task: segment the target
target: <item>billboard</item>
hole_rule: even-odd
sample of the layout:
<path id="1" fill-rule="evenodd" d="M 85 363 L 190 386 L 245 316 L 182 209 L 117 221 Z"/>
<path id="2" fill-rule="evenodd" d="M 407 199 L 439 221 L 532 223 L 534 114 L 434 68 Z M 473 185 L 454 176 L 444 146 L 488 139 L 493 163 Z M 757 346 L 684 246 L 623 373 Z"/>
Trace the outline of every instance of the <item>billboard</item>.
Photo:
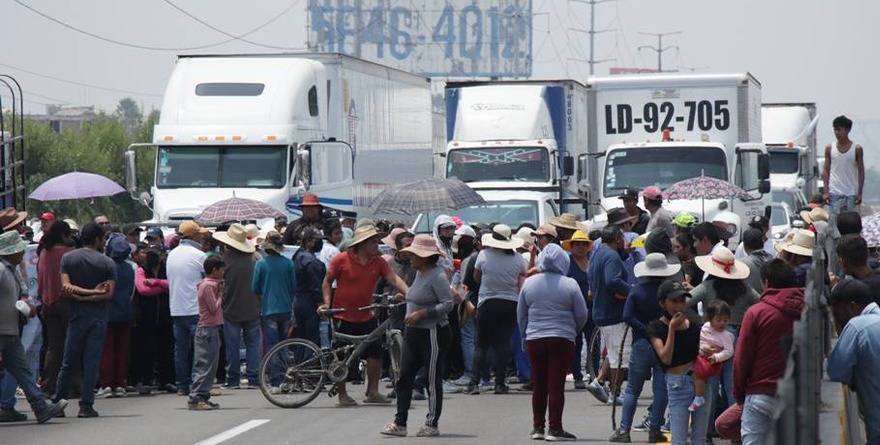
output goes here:
<path id="1" fill-rule="evenodd" d="M 309 43 L 311 48 L 320 52 L 339 52 L 430 77 L 530 77 L 532 70 L 532 0 L 449 0 L 442 2 L 427 0 L 411 0 L 403 3 L 392 0 L 309 0 Z"/>

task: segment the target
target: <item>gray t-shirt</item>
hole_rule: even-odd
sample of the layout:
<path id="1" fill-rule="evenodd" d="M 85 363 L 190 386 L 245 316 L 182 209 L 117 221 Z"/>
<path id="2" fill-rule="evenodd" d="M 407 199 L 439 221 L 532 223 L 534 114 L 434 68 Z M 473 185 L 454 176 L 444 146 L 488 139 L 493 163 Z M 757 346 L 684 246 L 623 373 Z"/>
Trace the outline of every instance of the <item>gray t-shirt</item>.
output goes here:
<path id="1" fill-rule="evenodd" d="M 0 335 L 19 336 L 19 313 L 15 306 L 21 295 L 21 290 L 17 280 L 14 274 L 13 266 L 4 261 L 0 263 Z"/>
<path id="2" fill-rule="evenodd" d="M 672 223 L 673 216 L 669 211 L 662 207 L 660 207 L 656 212 L 652 214 L 646 229 L 646 233 L 650 233 L 655 228 L 663 228 L 670 237 L 674 236 L 674 229 Z"/>
<path id="3" fill-rule="evenodd" d="M 410 287 L 406 297 L 407 305 L 407 315 L 421 309 L 427 309 L 429 315 L 415 323 L 412 327 L 429 329 L 438 326 L 444 326 L 448 324 L 447 314 L 451 311 L 454 306 L 451 288 L 444 269 L 437 265 L 427 273 L 417 272 L 415 279 Z"/>
<path id="4" fill-rule="evenodd" d="M 63 255 L 61 261 L 61 273 L 69 276 L 71 284 L 86 289 L 92 289 L 104 282 L 116 279 L 116 272 L 115 263 L 101 252 L 88 248 L 79 248 Z M 80 302 L 71 300 L 70 306 L 71 318 L 78 316 L 96 318 L 106 320 L 108 315 L 108 309 L 110 301 L 95 302 L 91 301 Z"/>
<path id="5" fill-rule="evenodd" d="M 478 306 L 482 305 L 484 301 L 495 298 L 518 302 L 518 293 L 519 277 L 526 272 L 527 265 L 521 255 L 515 253 L 509 254 L 505 251 L 493 248 L 486 248 L 478 254 L 474 268 L 482 272 L 480 288 L 478 299 Z"/>

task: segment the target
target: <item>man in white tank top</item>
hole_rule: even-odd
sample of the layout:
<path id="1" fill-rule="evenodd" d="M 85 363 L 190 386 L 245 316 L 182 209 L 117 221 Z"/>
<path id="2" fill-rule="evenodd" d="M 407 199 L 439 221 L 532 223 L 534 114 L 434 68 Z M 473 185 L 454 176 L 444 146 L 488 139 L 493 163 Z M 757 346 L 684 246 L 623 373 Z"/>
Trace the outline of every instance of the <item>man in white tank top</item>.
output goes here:
<path id="1" fill-rule="evenodd" d="M 825 151 L 825 162 L 823 176 L 825 187 L 824 196 L 826 203 L 830 204 L 831 210 L 836 214 L 846 210 L 857 211 L 862 201 L 862 196 L 865 174 L 863 159 L 863 148 L 852 141 L 848 138 L 853 122 L 848 118 L 842 115 L 833 120 L 833 129 L 837 142 L 827 145 Z"/>

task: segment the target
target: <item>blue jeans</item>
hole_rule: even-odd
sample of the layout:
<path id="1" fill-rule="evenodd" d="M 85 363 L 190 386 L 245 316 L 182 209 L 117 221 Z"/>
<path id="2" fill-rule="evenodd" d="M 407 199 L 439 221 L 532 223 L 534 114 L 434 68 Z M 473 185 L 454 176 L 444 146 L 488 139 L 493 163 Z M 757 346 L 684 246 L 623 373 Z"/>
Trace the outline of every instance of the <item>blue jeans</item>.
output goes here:
<path id="1" fill-rule="evenodd" d="M 320 334 L 320 327 L 321 319 L 317 312 L 317 304 L 306 298 L 296 297 L 293 303 L 293 314 L 296 325 L 295 332 L 295 337 L 305 339 L 311 341 L 320 347 L 322 346 Z"/>
<path id="2" fill-rule="evenodd" d="M 473 363 L 476 331 L 475 322 L 474 318 L 472 317 L 461 325 L 461 346 L 464 364 L 464 371 L 463 375 L 471 375 Z"/>
<path id="3" fill-rule="evenodd" d="M 672 445 L 686 445 L 688 441 L 688 434 L 690 428 L 690 445 L 705 445 L 708 424 L 708 409 L 707 404 L 703 404 L 698 410 L 691 413 L 688 409 L 695 395 L 693 380 L 691 376 L 686 374 L 666 374 L 666 381 L 668 396 L 668 403 L 672 441 Z"/>
<path id="4" fill-rule="evenodd" d="M 844 211 L 856 211 L 857 209 L 855 202 L 855 196 L 834 195 L 830 195 L 830 201 L 831 211 L 835 214 L 839 214 Z"/>
<path id="5" fill-rule="evenodd" d="M 241 356 L 240 349 L 243 339 L 246 352 L 246 377 L 250 386 L 259 386 L 258 375 L 258 369 L 261 357 L 260 352 L 261 341 L 260 326 L 260 319 L 241 322 L 224 321 L 224 338 L 227 360 L 227 385 L 234 387 L 240 385 L 241 375 L 240 364 Z"/>
<path id="6" fill-rule="evenodd" d="M 220 345 L 220 334 L 223 326 L 197 327 L 194 345 L 194 360 L 192 374 L 192 390 L 190 396 L 190 401 L 194 402 L 210 400 L 210 391 L 214 382 L 219 363 Z"/>
<path id="7" fill-rule="evenodd" d="M 759 445 L 763 444 L 767 433 L 772 423 L 775 403 L 775 397 L 771 395 L 758 394 L 760 395 L 746 395 L 741 422 L 742 445 Z"/>
<path id="8" fill-rule="evenodd" d="M 198 322 L 198 315 L 191 316 L 176 316 L 172 317 L 173 321 L 174 347 L 174 353 L 176 384 L 179 391 L 187 392 L 190 390 L 192 371 L 194 338 Z"/>
<path id="9" fill-rule="evenodd" d="M 3 408 L 13 408 L 15 403 L 15 387 L 17 383 L 21 386 L 33 411 L 38 414 L 48 408 L 41 391 L 37 386 L 32 373 L 29 369 L 20 337 L 16 335 L 5 335 L 0 337 L 0 353 L 3 357 L 3 366 L 5 370 L 5 377 L 3 377 Z M 10 380 L 12 385 L 11 394 L 6 393 Z M 12 401 L 11 405 L 6 405 L 11 395 Z"/>
<path id="10" fill-rule="evenodd" d="M 52 401 L 67 399 L 72 378 L 76 368 L 82 366 L 82 395 L 79 402 L 79 406 L 91 406 L 95 403 L 93 389 L 97 382 L 100 362 L 107 330 L 107 320 L 83 316 L 74 316 L 70 319 L 65 343 L 64 356 L 56 387 L 56 392 Z"/>
<path id="11" fill-rule="evenodd" d="M 517 326 L 513 331 L 511 338 L 511 347 L 517 372 L 517 375 L 521 382 L 527 382 L 531 381 L 531 371 L 528 354 L 523 349 L 521 335 Z"/>
<path id="12" fill-rule="evenodd" d="M 266 343 L 265 353 L 281 340 L 286 338 L 289 328 L 291 314 L 275 314 L 267 316 L 262 316 L 260 321 L 263 335 Z"/>
<path id="13" fill-rule="evenodd" d="M 637 405 L 638 399 L 643 389 L 644 384 L 650 372 L 652 378 L 652 390 L 653 394 L 652 407 L 650 411 L 650 431 L 659 431 L 662 424 L 668 398 L 666 384 L 665 375 L 651 345 L 647 339 L 638 339 L 633 342 L 630 357 L 627 385 L 625 391 L 620 428 L 627 431 L 631 428 Z"/>

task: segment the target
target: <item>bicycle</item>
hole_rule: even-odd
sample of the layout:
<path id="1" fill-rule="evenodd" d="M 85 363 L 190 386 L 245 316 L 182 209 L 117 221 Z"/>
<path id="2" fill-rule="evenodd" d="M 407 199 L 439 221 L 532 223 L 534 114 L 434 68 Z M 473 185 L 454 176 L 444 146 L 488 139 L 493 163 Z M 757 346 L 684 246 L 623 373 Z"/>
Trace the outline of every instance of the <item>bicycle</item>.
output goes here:
<path id="1" fill-rule="evenodd" d="M 272 404 L 284 408 L 298 408 L 306 405 L 315 399 L 328 383 L 332 385 L 328 392 L 328 396 L 332 397 L 336 395 L 336 383 L 346 381 L 351 366 L 360 360 L 360 356 L 369 345 L 377 341 L 383 341 L 383 347 L 389 352 L 391 365 L 391 380 L 395 387 L 400 375 L 400 358 L 403 345 L 403 336 L 400 330 L 393 327 L 396 322 L 402 322 L 402 311 L 394 310 L 406 302 L 388 302 L 388 295 L 374 295 L 374 304 L 358 308 L 358 311 L 373 310 L 381 310 L 387 313 L 386 319 L 367 335 L 359 336 L 349 335 L 336 332 L 332 321 L 330 324 L 331 348 L 325 350 L 309 340 L 296 338 L 281 341 L 268 351 L 261 363 L 259 373 L 260 388 L 263 395 Z M 320 310 L 321 315 L 326 317 L 346 312 L 344 308 Z"/>

